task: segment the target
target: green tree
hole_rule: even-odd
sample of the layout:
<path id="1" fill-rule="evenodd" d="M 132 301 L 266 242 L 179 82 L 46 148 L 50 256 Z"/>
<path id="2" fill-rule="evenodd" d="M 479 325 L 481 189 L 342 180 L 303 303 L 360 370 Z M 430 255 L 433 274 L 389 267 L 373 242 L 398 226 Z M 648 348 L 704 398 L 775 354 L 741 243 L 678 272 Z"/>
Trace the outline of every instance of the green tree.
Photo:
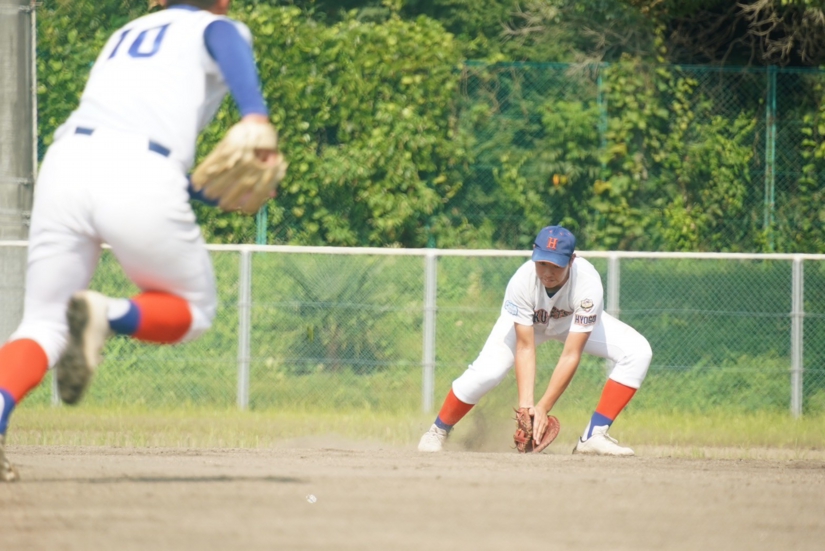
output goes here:
<path id="1" fill-rule="evenodd" d="M 461 188 L 465 153 L 456 130 L 454 103 L 458 81 L 456 70 L 460 59 L 455 41 L 438 23 L 424 17 L 411 22 L 394 17 L 380 24 L 349 18 L 328 27 L 307 18 L 296 8 L 271 8 L 263 6 L 238 13 L 253 31 L 266 96 L 291 165 L 276 202 L 270 204 L 270 228 L 279 241 L 308 244 L 424 246 L 427 242 L 426 223 Z M 224 113 L 204 138 L 202 146 L 209 149 L 233 117 Z"/>

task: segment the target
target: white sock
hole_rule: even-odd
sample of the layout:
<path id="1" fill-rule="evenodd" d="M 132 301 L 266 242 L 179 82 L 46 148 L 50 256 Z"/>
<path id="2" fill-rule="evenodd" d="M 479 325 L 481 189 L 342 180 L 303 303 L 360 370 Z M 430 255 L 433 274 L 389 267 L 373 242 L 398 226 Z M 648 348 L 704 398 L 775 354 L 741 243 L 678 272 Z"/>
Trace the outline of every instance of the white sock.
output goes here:
<path id="1" fill-rule="evenodd" d="M 113 320 L 121 318 L 130 310 L 131 303 L 127 298 L 109 298 L 107 308 L 107 320 Z"/>

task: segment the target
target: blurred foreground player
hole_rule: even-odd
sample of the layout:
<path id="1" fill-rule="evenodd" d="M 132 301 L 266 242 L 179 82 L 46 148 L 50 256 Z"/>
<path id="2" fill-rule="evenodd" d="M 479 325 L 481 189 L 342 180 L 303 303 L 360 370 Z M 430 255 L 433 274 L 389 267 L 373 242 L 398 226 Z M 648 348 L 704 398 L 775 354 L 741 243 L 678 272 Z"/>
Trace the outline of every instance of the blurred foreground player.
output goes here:
<path id="1" fill-rule="evenodd" d="M 105 338 L 116 333 L 155 343 L 173 343 L 195 339 L 211 326 L 217 304 L 212 264 L 189 201 L 191 195 L 219 204 L 224 210 L 253 213 L 272 196 L 286 169 L 261 91 L 248 28 L 226 17 L 231 0 L 154 1 L 164 9 L 136 19 L 114 33 L 97 58 L 78 107 L 58 130 L 44 160 L 36 188 L 29 245 L 23 321 L 0 351 L 0 481 L 15 481 L 19 476 L 5 455 L 4 443 L 10 415 L 17 404 L 40 383 L 49 367 L 55 366 L 60 397 L 73 405 L 82 397 L 100 360 Z M 193 164 L 197 136 L 213 117 L 227 92 L 231 93 L 243 117 L 194 172 L 191 185 L 186 176 Z M 142 290 L 133 298 L 110 298 L 87 289 L 99 259 L 102 243 L 108 243 L 127 276 Z"/>

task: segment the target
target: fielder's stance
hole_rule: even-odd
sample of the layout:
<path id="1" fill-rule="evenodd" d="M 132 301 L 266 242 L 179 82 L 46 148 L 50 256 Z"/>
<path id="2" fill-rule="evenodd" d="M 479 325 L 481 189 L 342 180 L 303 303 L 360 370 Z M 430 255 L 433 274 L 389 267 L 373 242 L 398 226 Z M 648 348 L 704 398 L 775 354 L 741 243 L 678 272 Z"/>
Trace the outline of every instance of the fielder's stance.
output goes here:
<path id="1" fill-rule="evenodd" d="M 272 196 L 287 166 L 277 149 L 277 134 L 270 124 L 251 47 L 251 35 L 247 27 L 225 17 L 231 0 L 171 0 L 153 3 L 169 7 L 130 22 L 111 37 L 97 59 L 77 109 L 58 130 L 44 160 L 37 183 L 30 235 L 23 322 L 0 350 L 0 481 L 14 481 L 18 475 L 5 456 L 3 446 L 11 410 L 41 381 L 49 367 L 54 365 L 61 398 L 69 404 L 79 401 L 101 359 L 100 353 L 107 337 L 116 333 L 155 343 L 172 343 L 194 339 L 210 327 L 216 309 L 216 291 L 210 259 L 189 201 L 190 193 L 219 204 L 224 209 L 253 213 Z M 243 118 L 194 172 L 190 186 L 186 174 L 193 164 L 197 136 L 214 115 L 227 91 L 231 91 Z M 95 270 L 103 242 L 108 243 L 127 276 L 143 291 L 133 298 L 110 298 L 86 289 Z"/>
<path id="2" fill-rule="evenodd" d="M 433 425 L 421 438 L 418 449 L 425 452 L 439 452 L 453 426 L 488 392 L 501 382 L 509 369 L 515 365 L 519 404 L 523 414 L 515 438 L 518 451 L 539 451 L 550 442 L 542 439 L 545 433 L 559 430 L 555 418 L 547 415 L 571 381 L 584 352 L 616 362 L 594 413 L 573 453 L 604 455 L 634 455 L 630 448 L 621 446 L 606 433 L 614 420 L 630 400 L 645 378 L 653 354 L 647 340 L 630 326 L 603 312 L 603 289 L 599 274 L 588 261 L 575 255 L 575 236 L 560 225 L 541 229 L 535 241 L 531 260 L 522 265 L 509 282 L 500 316 L 476 361 L 454 382 Z M 544 395 L 536 402 L 533 395 L 536 367 L 536 346 L 550 339 L 564 342 L 564 347 Z"/>

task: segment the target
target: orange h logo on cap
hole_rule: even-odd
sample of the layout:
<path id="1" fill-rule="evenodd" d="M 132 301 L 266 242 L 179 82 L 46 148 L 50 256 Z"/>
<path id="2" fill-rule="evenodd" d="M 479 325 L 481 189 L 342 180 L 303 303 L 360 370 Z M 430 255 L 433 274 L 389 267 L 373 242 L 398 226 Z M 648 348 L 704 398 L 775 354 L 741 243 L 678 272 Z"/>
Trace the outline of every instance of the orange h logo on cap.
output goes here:
<path id="1" fill-rule="evenodd" d="M 555 250 L 557 247 L 558 239 L 553 237 L 549 237 L 548 240 L 547 244 L 547 248 Z"/>

